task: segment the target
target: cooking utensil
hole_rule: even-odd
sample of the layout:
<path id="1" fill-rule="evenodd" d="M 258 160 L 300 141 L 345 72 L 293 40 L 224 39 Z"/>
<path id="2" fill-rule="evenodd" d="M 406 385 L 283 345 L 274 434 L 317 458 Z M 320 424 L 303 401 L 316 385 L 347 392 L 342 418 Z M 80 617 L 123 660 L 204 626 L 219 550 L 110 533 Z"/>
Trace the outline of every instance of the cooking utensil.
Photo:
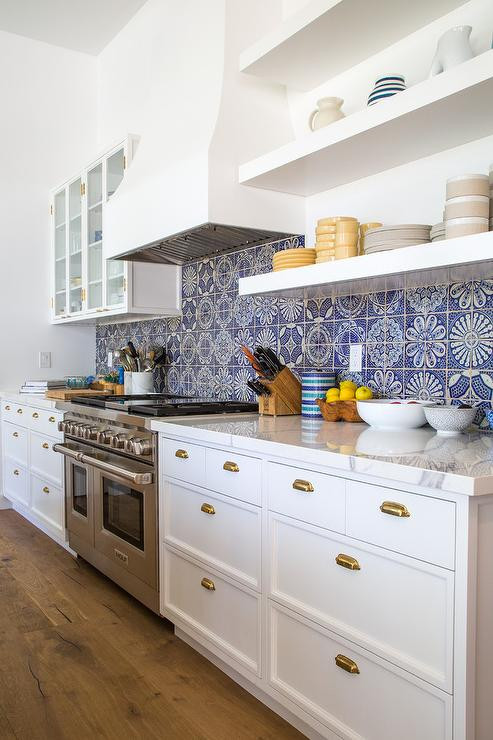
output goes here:
<path id="1" fill-rule="evenodd" d="M 249 349 L 243 345 L 241 347 L 242 352 L 244 353 L 251 365 L 260 375 L 264 376 L 264 372 L 256 359 Z"/>

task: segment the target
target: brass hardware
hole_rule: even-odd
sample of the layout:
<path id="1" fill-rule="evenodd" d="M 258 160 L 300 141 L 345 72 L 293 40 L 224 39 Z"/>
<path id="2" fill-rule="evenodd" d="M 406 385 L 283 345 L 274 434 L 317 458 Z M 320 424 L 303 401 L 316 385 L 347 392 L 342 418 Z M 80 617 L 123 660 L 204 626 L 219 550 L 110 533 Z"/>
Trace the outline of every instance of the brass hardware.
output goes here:
<path id="1" fill-rule="evenodd" d="M 126 169 L 127 165 L 127 160 L 126 155 L 124 155 L 123 160 L 123 168 Z"/>
<path id="2" fill-rule="evenodd" d="M 207 578 L 202 578 L 201 582 L 201 586 L 208 590 L 213 591 L 215 590 L 215 585 L 213 581 Z"/>
<path id="3" fill-rule="evenodd" d="M 18 410 L 17 408 L 17 413 L 20 414 L 24 413 L 23 412 L 23 411 L 20 407 Z"/>
<path id="4" fill-rule="evenodd" d="M 45 449 L 49 449 L 49 444 L 46 442 L 45 442 L 42 444 L 42 448 Z"/>
<path id="5" fill-rule="evenodd" d="M 314 492 L 314 487 L 309 481 L 297 479 L 292 484 L 293 489 L 299 491 L 303 492 L 308 493 Z"/>
<path id="6" fill-rule="evenodd" d="M 12 408 L 8 405 L 6 405 L 5 408 L 6 411 L 10 411 L 11 409 Z"/>
<path id="7" fill-rule="evenodd" d="M 85 195 L 86 189 L 85 183 L 81 182 L 80 187 L 80 195 L 83 196 Z"/>
<path id="8" fill-rule="evenodd" d="M 123 278 L 123 291 L 126 292 L 127 290 L 127 282 L 126 278 Z"/>
<path id="9" fill-rule="evenodd" d="M 406 518 L 411 516 L 410 512 L 405 505 L 398 503 L 390 501 L 384 501 L 380 507 L 380 511 L 385 514 L 400 517 L 404 517 Z"/>
<path id="10" fill-rule="evenodd" d="M 20 471 L 17 469 L 16 468 L 13 472 L 15 476 L 19 476 L 20 475 Z"/>
<path id="11" fill-rule="evenodd" d="M 201 507 L 201 511 L 205 513 L 210 515 L 214 515 L 215 513 L 215 507 L 208 503 L 203 503 Z"/>
<path id="12" fill-rule="evenodd" d="M 223 466 L 223 470 L 236 473 L 240 470 L 238 465 L 234 462 L 230 461 L 226 461 Z"/>
<path id="13" fill-rule="evenodd" d="M 35 411 L 32 415 L 32 418 L 36 419 L 39 418 L 39 414 L 36 412 Z"/>
<path id="14" fill-rule="evenodd" d="M 16 438 L 19 436 L 18 432 L 16 432 L 18 431 L 14 432 L 12 436 Z"/>
<path id="15" fill-rule="evenodd" d="M 182 459 L 188 459 L 189 457 L 187 450 L 179 449 L 175 451 L 175 457 Z"/>
<path id="16" fill-rule="evenodd" d="M 52 417 L 49 417 L 48 421 L 52 423 L 53 423 L 57 420 L 56 419 L 54 416 L 50 416 Z"/>
<path id="17" fill-rule="evenodd" d="M 361 570 L 359 563 L 356 559 L 351 556 L 346 555 L 341 553 L 334 559 L 338 565 L 351 570 Z"/>
<path id="18" fill-rule="evenodd" d="M 50 492 L 50 489 L 46 486 L 44 487 L 43 487 L 42 491 L 47 494 L 51 493 Z"/>
<path id="19" fill-rule="evenodd" d="M 335 662 L 337 666 L 348 672 L 352 674 L 359 674 L 360 671 L 356 662 L 349 658 L 339 653 L 335 658 Z"/>
<path id="20" fill-rule="evenodd" d="M 82 288 L 81 291 L 81 299 L 84 303 L 86 300 L 86 292 L 85 288 Z"/>
<path id="21" fill-rule="evenodd" d="M 53 205 L 50 205 L 50 215 L 53 215 Z"/>
<path id="22" fill-rule="evenodd" d="M 53 310 L 54 305 L 54 301 L 52 296 L 50 300 L 51 309 L 52 308 Z"/>

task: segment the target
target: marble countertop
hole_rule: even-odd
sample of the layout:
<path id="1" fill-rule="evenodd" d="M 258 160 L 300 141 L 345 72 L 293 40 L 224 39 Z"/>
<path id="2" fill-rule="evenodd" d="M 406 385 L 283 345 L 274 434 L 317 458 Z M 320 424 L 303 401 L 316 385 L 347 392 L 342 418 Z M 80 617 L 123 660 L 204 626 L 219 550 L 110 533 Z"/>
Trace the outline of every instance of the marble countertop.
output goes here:
<path id="1" fill-rule="evenodd" d="M 46 399 L 43 395 L 33 394 L 22 394 L 17 391 L 19 390 L 0 390 L 0 399 L 9 400 L 21 404 L 43 408 L 52 409 L 57 408 L 57 399 Z"/>
<path id="2" fill-rule="evenodd" d="M 306 419 L 299 416 L 269 417 L 243 414 L 223 417 L 195 417 L 152 422 L 152 428 L 165 434 L 202 442 L 234 447 L 242 450 L 287 458 L 295 464 L 318 465 L 341 471 L 374 476 L 396 483 L 403 483 L 426 487 L 433 491 L 473 495 L 493 494 L 493 434 L 474 432 L 452 437 L 438 435 L 428 426 L 414 430 L 396 432 L 375 430 L 365 424 L 335 423 Z"/>

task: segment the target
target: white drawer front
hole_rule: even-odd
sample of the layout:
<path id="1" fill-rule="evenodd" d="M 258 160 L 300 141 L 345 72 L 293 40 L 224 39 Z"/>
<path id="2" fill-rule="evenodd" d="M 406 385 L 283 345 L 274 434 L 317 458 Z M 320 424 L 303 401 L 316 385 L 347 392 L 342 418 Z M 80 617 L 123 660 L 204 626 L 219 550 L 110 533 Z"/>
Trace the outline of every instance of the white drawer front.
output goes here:
<path id="1" fill-rule="evenodd" d="M 207 561 L 210 565 L 243 582 L 255 589 L 260 588 L 261 522 L 260 510 L 256 507 L 237 502 L 220 495 L 196 491 L 179 484 L 166 481 L 164 485 L 165 498 L 164 511 L 164 537 L 166 542 L 186 551 L 193 557 Z"/>
<path id="2" fill-rule="evenodd" d="M 52 447 L 55 441 L 47 436 L 31 432 L 30 441 L 30 449 L 31 471 L 41 477 L 49 480 L 60 487 L 63 487 L 63 456 L 58 453 L 53 451 Z"/>
<path id="3" fill-rule="evenodd" d="M 261 460 L 231 452 L 221 451 L 207 448 L 206 453 L 206 487 L 232 497 L 240 499 L 256 505 L 261 505 Z"/>
<path id="4" fill-rule="evenodd" d="M 455 535 L 455 503 L 352 481 L 348 485 L 347 510 L 347 535 L 362 540 L 451 569 L 454 569 Z M 381 507 L 392 509 L 394 504 L 406 508 L 408 516 L 399 516 L 382 512 Z"/>
<path id="5" fill-rule="evenodd" d="M 29 425 L 32 431 L 42 434 L 50 436 L 58 440 L 62 439 L 63 435 L 62 433 L 58 431 L 58 422 L 62 420 L 63 414 L 54 410 L 48 409 L 31 408 L 29 410 Z"/>
<path id="6" fill-rule="evenodd" d="M 454 575 L 450 571 L 370 546 L 356 546 L 353 539 L 332 537 L 326 532 L 271 514 L 270 525 L 272 547 L 271 558 L 271 595 L 285 604 L 428 681 L 445 690 L 452 691 L 453 615 Z M 427 625 L 424 629 L 416 630 L 416 625 Z"/>
<path id="7" fill-rule="evenodd" d="M 173 621 L 175 617 L 187 624 L 200 636 L 214 644 L 226 655 L 232 658 L 250 671 L 259 674 L 260 656 L 260 597 L 220 577 L 217 573 L 180 556 L 168 548 L 163 547 L 161 567 L 164 572 L 164 591 L 162 588 L 162 612 Z M 215 586 L 213 591 L 206 588 L 206 584 Z"/>
<path id="8" fill-rule="evenodd" d="M 50 483 L 34 475 L 31 475 L 31 507 L 33 512 L 46 521 L 49 525 L 62 532 L 64 529 L 64 498 L 63 491 L 59 488 L 54 486 Z"/>
<path id="9" fill-rule="evenodd" d="M 344 533 L 345 529 L 345 488 L 346 482 L 342 479 L 328 475 L 275 463 L 268 463 L 268 503 L 269 509 L 313 524 Z M 308 491 L 298 490 L 308 487 Z"/>
<path id="10" fill-rule="evenodd" d="M 271 654 L 270 681 L 272 685 L 322 722 L 328 725 L 343 737 L 359 737 L 371 740 L 451 740 L 451 696 L 431 687 L 365 651 L 321 628 L 316 628 L 304 620 L 295 619 L 291 613 L 271 606 Z M 336 656 L 348 658 L 356 663 L 359 673 L 350 673 L 336 664 Z"/>
<path id="11" fill-rule="evenodd" d="M 203 486 L 205 482 L 205 448 L 198 445 L 162 438 L 160 439 L 160 456 L 161 472 L 163 475 L 175 478 L 194 484 Z"/>
<path id="12" fill-rule="evenodd" d="M 3 455 L 15 461 L 24 466 L 28 467 L 28 430 L 20 426 L 8 423 L 2 423 L 3 432 L 2 436 L 3 440 Z"/>
<path id="13" fill-rule="evenodd" d="M 25 427 L 29 426 L 29 416 L 30 408 L 24 405 L 9 401 L 2 401 L 2 419 L 19 425 Z"/>
<path id="14" fill-rule="evenodd" d="M 30 502 L 29 485 L 29 474 L 27 470 L 19 465 L 17 462 L 5 457 L 3 460 L 4 495 L 10 500 L 18 502 L 28 507 Z"/>

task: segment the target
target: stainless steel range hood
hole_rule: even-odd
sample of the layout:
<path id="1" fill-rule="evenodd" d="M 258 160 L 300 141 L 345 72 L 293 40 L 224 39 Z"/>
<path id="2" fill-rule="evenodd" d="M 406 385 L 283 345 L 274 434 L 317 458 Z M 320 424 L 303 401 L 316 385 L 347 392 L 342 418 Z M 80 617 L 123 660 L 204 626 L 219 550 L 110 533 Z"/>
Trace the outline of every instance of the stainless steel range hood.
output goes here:
<path id="1" fill-rule="evenodd" d="M 184 0 L 163 7 L 168 16 L 153 40 L 152 57 L 155 61 L 145 130 L 140 131 L 140 142 L 123 182 L 105 207 L 105 238 L 103 245 L 105 258 L 178 265 L 216 254 L 244 248 L 304 232 L 305 220 L 304 199 L 298 196 L 239 185 L 238 168 L 240 164 L 291 140 L 293 133 L 285 89 L 242 74 L 238 70 L 239 52 L 277 20 L 275 4 L 257 0 L 245 3 L 240 0 Z"/>
<path id="2" fill-rule="evenodd" d="M 174 265 L 181 265 L 188 261 L 198 260 L 218 254 L 263 244 L 268 242 L 293 236 L 293 234 L 258 229 L 237 227 L 229 225 L 212 223 L 206 223 L 201 225 L 139 248 L 121 257 L 126 260 L 169 264 Z"/>

